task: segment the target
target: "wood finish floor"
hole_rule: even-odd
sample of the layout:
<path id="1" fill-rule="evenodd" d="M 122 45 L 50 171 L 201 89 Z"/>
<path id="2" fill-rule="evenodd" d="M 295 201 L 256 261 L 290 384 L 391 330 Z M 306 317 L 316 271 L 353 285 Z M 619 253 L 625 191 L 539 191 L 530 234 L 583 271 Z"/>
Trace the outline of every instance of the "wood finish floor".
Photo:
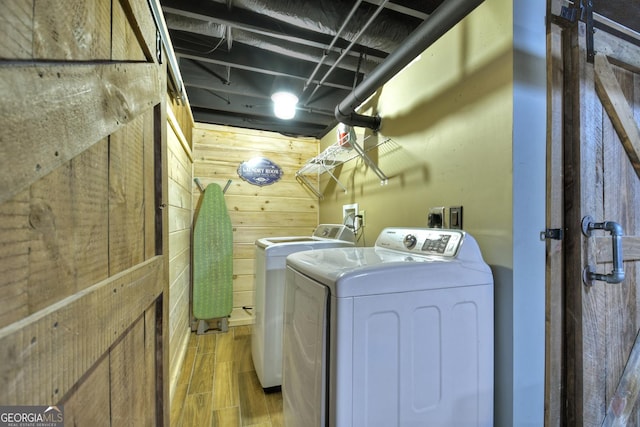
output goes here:
<path id="1" fill-rule="evenodd" d="M 282 415 L 282 397 L 280 392 L 264 394 L 256 375 L 251 358 L 251 326 L 246 326 L 229 327 L 228 333 L 216 333 L 201 335 L 191 334 L 184 363 L 181 370 L 172 404 L 170 426 L 175 427 L 279 427 L 283 426 Z"/>

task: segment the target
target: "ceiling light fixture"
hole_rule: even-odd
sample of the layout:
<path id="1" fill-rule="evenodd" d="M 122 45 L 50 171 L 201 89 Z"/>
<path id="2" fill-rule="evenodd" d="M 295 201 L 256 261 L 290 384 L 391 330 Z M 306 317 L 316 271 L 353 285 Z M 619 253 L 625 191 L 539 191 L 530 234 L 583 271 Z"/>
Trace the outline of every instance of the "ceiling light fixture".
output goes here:
<path id="1" fill-rule="evenodd" d="M 298 99 L 293 93 L 284 91 L 280 91 L 272 94 L 271 98 L 273 102 L 274 114 L 279 118 L 285 120 L 290 120 L 295 116 Z"/>

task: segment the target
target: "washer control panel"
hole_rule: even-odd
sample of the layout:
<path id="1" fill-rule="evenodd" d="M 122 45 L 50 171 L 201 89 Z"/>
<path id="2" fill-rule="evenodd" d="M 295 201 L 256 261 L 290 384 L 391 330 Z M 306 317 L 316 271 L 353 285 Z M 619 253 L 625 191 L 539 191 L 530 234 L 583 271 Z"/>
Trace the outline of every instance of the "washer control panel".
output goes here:
<path id="1" fill-rule="evenodd" d="M 344 225 L 340 224 L 321 224 L 314 230 L 313 237 L 329 239 L 341 240 L 355 243 L 355 236 L 353 230 Z"/>
<path id="2" fill-rule="evenodd" d="M 449 257 L 455 257 L 458 253 L 464 239 L 465 233 L 459 230 L 455 230 L 428 228 L 385 228 L 378 237 L 375 246 L 383 248 L 421 255 L 431 255 Z"/>

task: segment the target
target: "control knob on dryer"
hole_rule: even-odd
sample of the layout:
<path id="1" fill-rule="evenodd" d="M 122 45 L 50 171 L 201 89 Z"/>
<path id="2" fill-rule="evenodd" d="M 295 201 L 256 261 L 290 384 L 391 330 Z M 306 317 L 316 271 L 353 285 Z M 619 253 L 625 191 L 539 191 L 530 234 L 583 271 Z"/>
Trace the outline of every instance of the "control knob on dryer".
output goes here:
<path id="1" fill-rule="evenodd" d="M 404 237 L 403 242 L 406 248 L 408 249 L 412 249 L 416 246 L 417 240 L 417 239 L 413 234 L 409 234 Z"/>

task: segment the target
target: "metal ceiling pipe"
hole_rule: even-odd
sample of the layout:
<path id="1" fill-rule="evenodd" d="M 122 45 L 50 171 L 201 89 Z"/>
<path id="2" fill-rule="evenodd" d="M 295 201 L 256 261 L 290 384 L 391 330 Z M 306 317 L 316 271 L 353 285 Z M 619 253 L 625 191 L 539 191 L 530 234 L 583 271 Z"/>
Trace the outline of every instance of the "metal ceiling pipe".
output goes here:
<path id="1" fill-rule="evenodd" d="M 335 116 L 338 121 L 348 125 L 368 128 L 378 131 L 381 125 L 381 117 L 362 115 L 354 111 L 379 88 L 387 82 L 427 48 L 458 23 L 485 0 L 445 0 L 394 52 L 389 55 L 385 61 L 378 66 L 340 103 L 335 107 Z"/>
<path id="2" fill-rule="evenodd" d="M 311 99 L 318 89 L 323 85 L 330 75 L 334 70 L 338 64 L 352 49 L 367 29 L 374 21 L 376 17 L 380 14 L 389 0 L 383 0 L 378 6 L 378 7 L 363 26 L 350 43 L 335 62 L 325 74 L 323 78 L 316 85 L 314 89 L 311 94 L 307 98 L 307 100 Z"/>
<path id="3" fill-rule="evenodd" d="M 354 15 L 362 1 L 363 0 L 357 0 L 350 12 L 343 22 L 341 26 L 336 33 L 333 38 L 328 48 L 324 52 L 324 54 L 305 83 L 303 88 L 303 92 L 312 83 L 313 79 L 328 55 L 333 48 L 335 44 L 340 37 L 342 33 L 351 19 Z"/>

